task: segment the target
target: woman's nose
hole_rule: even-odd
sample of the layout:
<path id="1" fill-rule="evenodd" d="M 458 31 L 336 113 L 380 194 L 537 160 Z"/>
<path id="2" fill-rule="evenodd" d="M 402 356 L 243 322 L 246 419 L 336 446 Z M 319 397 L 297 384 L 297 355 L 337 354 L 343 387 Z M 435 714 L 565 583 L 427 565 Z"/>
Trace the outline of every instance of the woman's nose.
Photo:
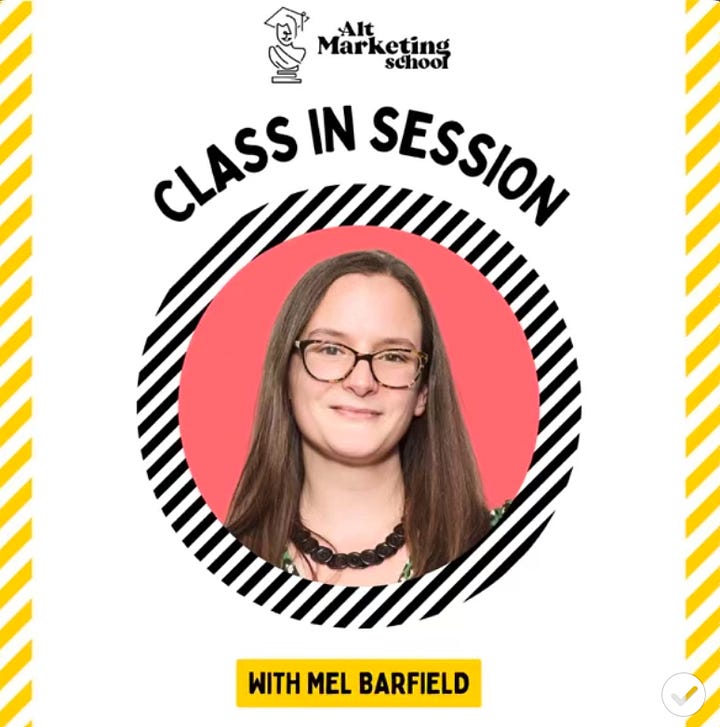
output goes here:
<path id="1" fill-rule="evenodd" d="M 368 360 L 362 360 L 357 362 L 354 368 L 349 375 L 342 382 L 345 387 L 351 390 L 359 396 L 363 396 L 376 390 L 378 385 L 374 377 Z"/>

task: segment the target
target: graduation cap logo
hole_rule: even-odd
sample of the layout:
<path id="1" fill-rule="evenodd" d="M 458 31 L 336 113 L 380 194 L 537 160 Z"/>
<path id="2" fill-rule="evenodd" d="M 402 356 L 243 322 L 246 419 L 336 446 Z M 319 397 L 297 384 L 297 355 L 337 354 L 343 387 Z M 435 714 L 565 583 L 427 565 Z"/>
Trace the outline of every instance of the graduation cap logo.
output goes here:
<path id="1" fill-rule="evenodd" d="M 275 28 L 277 43 L 268 48 L 268 55 L 271 62 L 276 69 L 276 74 L 270 78 L 273 83 L 302 83 L 301 79 L 297 76 L 300 64 L 306 55 L 306 49 L 295 45 L 299 33 L 304 29 L 304 24 L 310 19 L 305 12 L 298 12 L 282 6 L 269 18 L 265 21 L 265 25 Z"/>

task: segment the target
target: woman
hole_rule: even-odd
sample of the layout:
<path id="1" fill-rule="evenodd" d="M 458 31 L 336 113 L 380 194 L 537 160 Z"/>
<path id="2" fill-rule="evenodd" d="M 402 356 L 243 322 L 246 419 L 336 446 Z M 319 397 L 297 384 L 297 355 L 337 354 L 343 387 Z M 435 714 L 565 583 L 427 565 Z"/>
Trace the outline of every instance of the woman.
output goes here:
<path id="1" fill-rule="evenodd" d="M 380 250 L 347 253 L 315 265 L 300 279 L 283 304 L 270 338 L 249 455 L 230 505 L 226 526 L 250 549 L 269 561 L 305 577 L 342 585 L 377 585 L 421 575 L 451 561 L 479 541 L 490 530 L 490 514 L 485 505 L 475 459 L 459 409 L 446 352 L 428 299 L 415 273 L 402 261 Z"/>

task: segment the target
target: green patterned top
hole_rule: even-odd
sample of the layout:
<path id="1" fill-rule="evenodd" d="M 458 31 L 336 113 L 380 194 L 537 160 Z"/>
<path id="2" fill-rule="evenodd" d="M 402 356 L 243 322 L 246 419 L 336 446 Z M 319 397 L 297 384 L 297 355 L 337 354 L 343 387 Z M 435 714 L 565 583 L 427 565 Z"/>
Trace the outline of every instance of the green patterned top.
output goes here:
<path id="1" fill-rule="evenodd" d="M 301 576 L 288 550 L 285 550 L 281 558 L 280 567 L 285 571 L 291 574 Z M 504 504 L 490 511 L 490 515 L 491 527 L 495 527 L 504 515 L 512 501 L 507 499 Z M 398 582 L 402 582 L 408 580 L 413 577 L 412 564 L 410 558 L 405 564 L 399 577 Z"/>

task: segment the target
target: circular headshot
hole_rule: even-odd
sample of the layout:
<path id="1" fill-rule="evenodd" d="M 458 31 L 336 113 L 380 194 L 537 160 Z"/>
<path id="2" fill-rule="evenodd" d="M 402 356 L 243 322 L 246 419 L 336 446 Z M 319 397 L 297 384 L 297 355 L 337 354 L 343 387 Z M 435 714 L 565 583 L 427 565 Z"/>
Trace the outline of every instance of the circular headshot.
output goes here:
<path id="1" fill-rule="evenodd" d="M 211 509 L 241 543 L 270 563 L 299 577 L 336 585 L 367 586 L 402 582 L 440 568 L 478 544 L 498 524 L 521 485 L 532 458 L 538 426 L 538 385 L 534 361 L 523 330 L 501 295 L 472 265 L 446 249 L 417 236 L 395 230 L 354 227 L 318 231 L 290 240 L 254 259 L 221 290 L 203 314 L 187 350 L 181 377 L 178 408 L 182 446 L 194 481 Z"/>

